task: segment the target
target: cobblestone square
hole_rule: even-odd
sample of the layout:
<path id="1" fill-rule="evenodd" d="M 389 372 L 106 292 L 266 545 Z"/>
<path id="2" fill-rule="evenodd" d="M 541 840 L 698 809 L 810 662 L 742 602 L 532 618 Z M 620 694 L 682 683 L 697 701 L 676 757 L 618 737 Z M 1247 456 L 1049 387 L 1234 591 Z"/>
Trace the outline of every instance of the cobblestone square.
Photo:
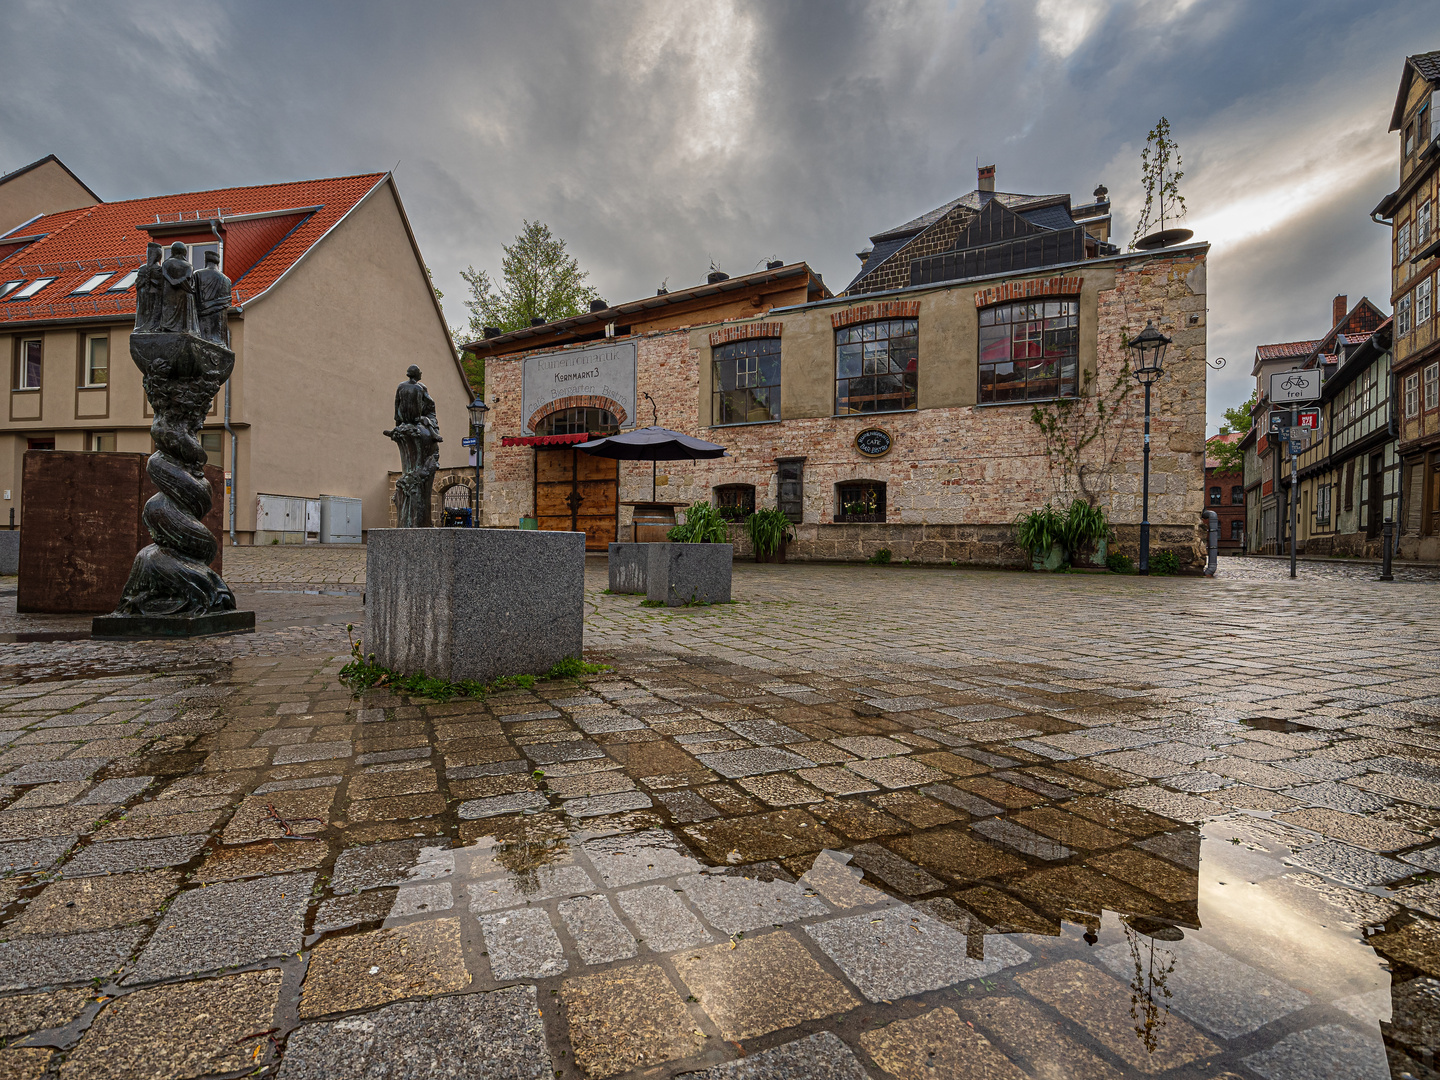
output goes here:
<path id="1" fill-rule="evenodd" d="M 439 1075 L 554 1077 L 1290 1076 L 1385 1077 L 1391 1061 L 1428 1062 L 1440 965 L 1440 682 L 1433 638 L 1440 614 L 1435 573 L 1410 567 L 1380 584 L 1372 566 L 1304 562 L 1295 582 L 1281 562 L 1224 559 L 1217 579 L 1034 574 L 963 569 L 736 563 L 734 604 L 657 610 L 606 590 L 603 559 L 587 566 L 586 652 L 605 672 L 444 703 L 372 690 L 357 698 L 338 676 L 363 625 L 364 549 L 302 548 L 227 552 L 227 575 L 259 615 L 256 634 L 173 644 L 86 641 L 83 620 L 16 615 L 12 579 L 0 579 L 0 857 L 0 1075 L 121 1077 Z"/>

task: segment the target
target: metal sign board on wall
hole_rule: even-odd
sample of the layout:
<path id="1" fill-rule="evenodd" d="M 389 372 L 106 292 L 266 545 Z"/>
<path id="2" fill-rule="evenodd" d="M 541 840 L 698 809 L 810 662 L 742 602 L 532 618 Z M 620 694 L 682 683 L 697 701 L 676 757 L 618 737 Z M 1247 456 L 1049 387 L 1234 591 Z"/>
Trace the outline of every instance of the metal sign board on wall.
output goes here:
<path id="1" fill-rule="evenodd" d="M 523 359 L 521 409 L 523 434 L 535 434 L 535 424 L 551 413 L 565 408 L 578 407 L 602 408 L 613 412 L 623 430 L 636 426 L 636 384 L 637 346 L 634 340 L 530 356 Z"/>
<path id="2" fill-rule="evenodd" d="M 1314 400 L 1320 396 L 1321 374 L 1318 369 L 1299 369 L 1290 371 L 1272 373 L 1270 377 L 1270 397 L 1273 402 L 1300 401 Z"/>

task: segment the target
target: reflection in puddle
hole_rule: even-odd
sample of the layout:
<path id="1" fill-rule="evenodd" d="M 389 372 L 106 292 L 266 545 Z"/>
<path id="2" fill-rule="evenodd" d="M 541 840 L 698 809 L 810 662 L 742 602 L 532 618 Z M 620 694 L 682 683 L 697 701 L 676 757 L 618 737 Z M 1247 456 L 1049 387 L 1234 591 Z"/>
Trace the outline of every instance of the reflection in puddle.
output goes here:
<path id="1" fill-rule="evenodd" d="M 726 1018 L 740 1008 L 726 995 L 763 996 L 774 989 L 753 980 L 781 981 L 788 999 L 817 995 L 835 1005 L 826 1022 L 842 1046 L 880 1046 L 898 1064 L 912 1003 L 938 1008 L 985 1035 L 990 1051 L 1043 1075 L 1063 1075 L 1089 1061 L 1094 1075 L 1160 1072 L 1204 1059 L 1275 1079 L 1299 1075 L 1322 1055 L 1338 1064 L 1336 1077 L 1385 1076 L 1380 1025 L 1428 1031 L 1423 1021 L 1390 1018 L 1388 973 L 1365 938 L 1401 910 L 1384 897 L 1335 885 L 1288 864 L 1285 830 L 1262 818 L 1225 818 L 1195 830 L 1129 807 L 1076 799 L 993 819 L 1067 846 L 1067 862 L 1015 855 L 1019 843 L 985 845 L 946 826 L 898 838 L 908 858 L 875 841 L 734 866 L 697 859 L 684 834 L 645 814 L 631 820 L 630 831 L 584 830 L 555 812 L 496 818 L 466 846 L 449 850 L 402 841 L 411 865 L 368 879 L 392 891 L 381 919 L 387 928 L 468 910 L 465 933 L 478 940 L 491 968 L 479 989 L 520 981 L 547 984 L 567 995 L 567 1024 L 592 1031 L 631 1022 L 579 989 L 594 971 L 632 972 L 650 994 L 659 984 L 639 971 L 662 956 L 675 965 L 689 1003 Z M 1440 984 L 1427 980 L 1407 997 L 1433 1011 Z M 598 1047 L 576 1046 L 579 1063 L 609 1061 Z M 951 1031 L 942 1016 L 911 1033 Z M 750 827 L 744 817 L 726 820 L 737 836 Z M 798 810 L 783 824 L 793 836 L 803 813 Z M 878 1027 L 891 1032 L 887 1041 L 862 1034 Z M 761 822 L 757 837 L 774 836 L 775 824 Z M 714 948 L 741 957 L 707 959 Z"/>

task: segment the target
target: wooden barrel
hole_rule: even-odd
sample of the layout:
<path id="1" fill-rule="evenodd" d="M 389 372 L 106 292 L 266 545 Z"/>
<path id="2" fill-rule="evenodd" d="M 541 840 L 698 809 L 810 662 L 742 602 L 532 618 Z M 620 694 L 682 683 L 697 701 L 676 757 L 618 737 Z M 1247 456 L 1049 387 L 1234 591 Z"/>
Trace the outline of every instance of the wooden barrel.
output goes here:
<path id="1" fill-rule="evenodd" d="M 668 540 L 667 532 L 676 525 L 674 510 L 672 506 L 656 504 L 639 504 L 634 507 L 633 518 L 634 527 L 633 534 L 635 543 L 664 542 Z"/>

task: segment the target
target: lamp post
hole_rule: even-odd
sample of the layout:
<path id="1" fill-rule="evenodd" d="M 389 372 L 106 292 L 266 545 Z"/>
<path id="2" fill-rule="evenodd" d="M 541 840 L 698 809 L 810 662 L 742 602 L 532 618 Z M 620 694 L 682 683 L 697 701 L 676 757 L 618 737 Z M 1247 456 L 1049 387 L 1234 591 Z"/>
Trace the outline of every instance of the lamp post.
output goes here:
<path id="1" fill-rule="evenodd" d="M 1145 395 L 1142 497 L 1142 520 L 1140 528 L 1140 548 L 1138 574 L 1145 575 L 1149 574 L 1149 539 L 1150 527 L 1148 519 L 1149 472 L 1151 442 L 1151 387 L 1161 376 L 1165 351 L 1171 339 L 1161 334 L 1148 319 L 1145 329 L 1126 345 L 1135 351 L 1136 357 L 1133 373 L 1143 386 Z"/>
<path id="2" fill-rule="evenodd" d="M 475 487 L 475 503 L 472 516 L 472 527 L 478 527 L 481 493 L 481 472 L 483 464 L 484 417 L 490 408 L 485 404 L 482 393 L 477 395 L 467 408 L 470 415 L 471 434 L 475 441 L 476 468 Z"/>

